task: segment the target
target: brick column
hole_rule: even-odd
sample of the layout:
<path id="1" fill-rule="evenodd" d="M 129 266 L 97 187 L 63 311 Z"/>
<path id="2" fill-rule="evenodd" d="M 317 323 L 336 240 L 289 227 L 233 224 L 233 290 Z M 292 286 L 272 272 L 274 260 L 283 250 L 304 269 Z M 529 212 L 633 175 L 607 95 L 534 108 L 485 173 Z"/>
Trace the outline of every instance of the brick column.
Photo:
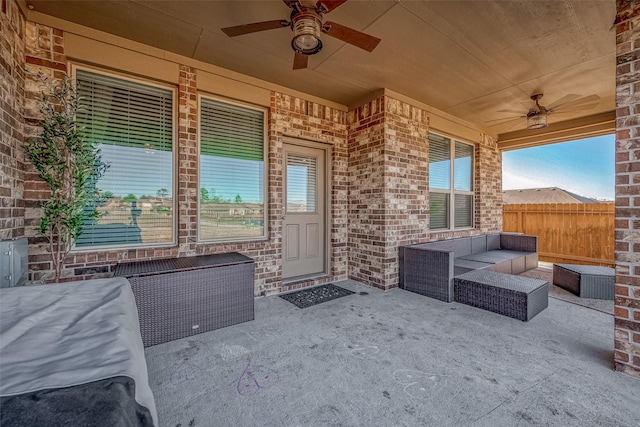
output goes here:
<path id="1" fill-rule="evenodd" d="M 25 140 L 32 138 L 39 138 L 41 131 L 40 94 L 47 89 L 47 84 L 53 84 L 67 77 L 67 67 L 64 49 L 64 36 L 63 31 L 27 20 L 25 34 L 25 69 L 24 134 Z M 50 197 L 50 189 L 39 177 L 33 166 L 25 161 L 24 167 L 25 173 L 24 189 L 25 223 L 25 235 L 29 236 L 29 262 L 30 278 L 35 281 L 50 277 L 52 266 L 51 256 L 45 238 L 36 236 L 36 229 L 39 225 L 42 212 L 42 202 Z M 74 261 L 71 254 L 64 263 L 68 265 Z"/>
<path id="2" fill-rule="evenodd" d="M 349 277 L 385 290 L 398 286 L 398 246 L 428 240 L 428 120 L 427 111 L 387 96 L 382 96 L 350 112 L 349 153 L 350 192 L 349 219 Z"/>
<path id="3" fill-rule="evenodd" d="M 198 215 L 197 209 L 198 203 L 198 187 L 197 183 L 198 169 L 198 157 L 197 130 L 198 110 L 196 76 L 196 70 L 192 67 L 181 65 L 179 71 L 179 91 L 178 95 L 179 103 L 178 138 L 178 216 L 179 223 L 178 232 L 179 254 L 184 255 L 194 255 L 196 250 Z"/>
<path id="4" fill-rule="evenodd" d="M 640 3 L 623 0 L 617 0 L 616 35 L 617 52 L 616 99 L 616 187 L 615 238 L 616 278 L 615 295 L 615 362 L 616 370 L 640 378 L 640 95 L 640 60 Z"/>
<path id="5" fill-rule="evenodd" d="M 384 118 L 385 98 L 381 97 L 349 112 L 349 131 L 348 142 L 350 187 L 349 194 L 349 231 L 348 235 L 349 259 L 349 278 L 377 287 L 384 288 L 385 284 L 382 261 L 385 257 L 384 184 Z"/>
<path id="6" fill-rule="evenodd" d="M 483 233 L 493 233 L 502 231 L 502 154 L 497 147 L 497 140 L 487 135 L 482 135 L 480 144 L 476 145 L 475 156 L 475 227 Z"/>
<path id="7" fill-rule="evenodd" d="M 14 1 L 2 2 L 3 7 L 0 11 L 0 66 L 0 109 L 2 113 L 0 117 L 0 239 L 16 238 L 24 235 L 24 205 L 23 201 L 24 179 L 24 156 L 21 146 L 24 141 L 22 120 L 24 100 L 24 68 L 25 64 L 24 53 L 25 19 L 17 5 Z"/>

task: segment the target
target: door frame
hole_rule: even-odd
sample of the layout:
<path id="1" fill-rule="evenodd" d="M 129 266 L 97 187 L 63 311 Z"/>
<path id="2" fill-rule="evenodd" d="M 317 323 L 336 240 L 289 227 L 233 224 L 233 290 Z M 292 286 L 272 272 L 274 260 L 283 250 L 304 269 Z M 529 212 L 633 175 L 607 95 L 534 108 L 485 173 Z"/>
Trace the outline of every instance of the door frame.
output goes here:
<path id="1" fill-rule="evenodd" d="M 286 205 L 287 185 L 285 177 L 286 169 L 285 145 L 289 145 L 315 149 L 324 151 L 325 175 L 325 179 L 323 183 L 325 192 L 324 209 L 324 263 L 322 272 L 310 274 L 305 276 L 296 276 L 288 278 L 282 278 L 283 283 L 295 282 L 301 279 L 313 278 L 330 275 L 331 267 L 331 243 L 332 237 L 331 232 L 332 216 L 331 216 L 333 201 L 331 184 L 333 179 L 332 170 L 332 163 L 333 145 L 325 143 L 289 136 L 284 136 L 282 140 L 283 144 L 282 157 L 283 171 L 282 169 L 283 185 L 283 190 L 282 211 L 280 216 L 280 220 L 282 233 L 282 241 L 281 260 L 284 256 L 284 220 L 283 216 L 286 215 Z"/>

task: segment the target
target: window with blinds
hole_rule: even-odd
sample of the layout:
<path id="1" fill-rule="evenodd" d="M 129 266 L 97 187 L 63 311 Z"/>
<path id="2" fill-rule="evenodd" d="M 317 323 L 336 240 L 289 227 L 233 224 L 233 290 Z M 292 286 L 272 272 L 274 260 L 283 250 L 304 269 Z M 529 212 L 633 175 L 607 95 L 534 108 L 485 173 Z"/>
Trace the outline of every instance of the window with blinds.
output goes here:
<path id="1" fill-rule="evenodd" d="M 429 134 L 429 183 L 431 188 L 447 190 L 451 188 L 450 182 L 451 180 L 451 143 L 450 139 L 434 134 Z"/>
<path id="2" fill-rule="evenodd" d="M 430 200 L 430 230 L 468 228 L 473 226 L 473 202 L 474 198 L 473 191 L 473 164 L 474 146 L 439 135 L 429 133 L 429 178 Z"/>
<path id="3" fill-rule="evenodd" d="M 96 184 L 96 196 L 88 203 L 96 207 L 101 216 L 97 219 L 86 219 L 75 247 L 89 247 L 160 244 L 174 242 L 173 159 L 173 90 L 162 87 L 123 79 L 99 73 L 78 69 L 76 73 L 77 90 L 82 108 L 78 112 L 77 119 L 82 128 L 85 139 L 96 144 L 101 151 L 103 161 L 108 164 L 108 170 Z"/>
<path id="4" fill-rule="evenodd" d="M 265 216 L 265 171 L 264 167 L 265 147 L 265 110 L 204 97 L 200 97 L 200 162 L 199 166 L 200 188 L 199 219 L 199 240 L 229 240 L 261 238 L 266 237 Z"/>

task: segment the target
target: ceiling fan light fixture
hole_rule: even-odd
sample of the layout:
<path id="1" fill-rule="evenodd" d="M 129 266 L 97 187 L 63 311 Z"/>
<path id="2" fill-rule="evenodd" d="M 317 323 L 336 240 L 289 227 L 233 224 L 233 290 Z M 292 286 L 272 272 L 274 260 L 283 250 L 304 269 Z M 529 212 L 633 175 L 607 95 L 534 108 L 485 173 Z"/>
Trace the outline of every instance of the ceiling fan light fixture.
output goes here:
<path id="1" fill-rule="evenodd" d="M 546 111 L 532 111 L 527 114 L 527 129 L 532 130 L 541 129 L 546 128 L 548 124 L 547 119 L 548 115 Z"/>
<path id="2" fill-rule="evenodd" d="M 291 45 L 295 52 L 305 55 L 311 55 L 319 52 L 322 48 L 322 42 L 320 38 L 321 30 L 321 21 L 318 15 L 312 12 L 301 12 L 292 17 L 292 29 L 294 34 Z"/>

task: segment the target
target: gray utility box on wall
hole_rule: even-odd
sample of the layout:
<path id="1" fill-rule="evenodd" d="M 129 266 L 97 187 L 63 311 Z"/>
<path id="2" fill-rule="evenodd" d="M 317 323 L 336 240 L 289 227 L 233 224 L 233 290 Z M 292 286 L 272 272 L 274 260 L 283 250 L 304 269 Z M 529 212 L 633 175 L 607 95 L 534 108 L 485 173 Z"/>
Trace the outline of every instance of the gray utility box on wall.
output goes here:
<path id="1" fill-rule="evenodd" d="M 19 286 L 23 284 L 27 281 L 28 267 L 28 249 L 26 236 L 18 238 L 0 241 L 0 288 L 5 288 Z"/>

